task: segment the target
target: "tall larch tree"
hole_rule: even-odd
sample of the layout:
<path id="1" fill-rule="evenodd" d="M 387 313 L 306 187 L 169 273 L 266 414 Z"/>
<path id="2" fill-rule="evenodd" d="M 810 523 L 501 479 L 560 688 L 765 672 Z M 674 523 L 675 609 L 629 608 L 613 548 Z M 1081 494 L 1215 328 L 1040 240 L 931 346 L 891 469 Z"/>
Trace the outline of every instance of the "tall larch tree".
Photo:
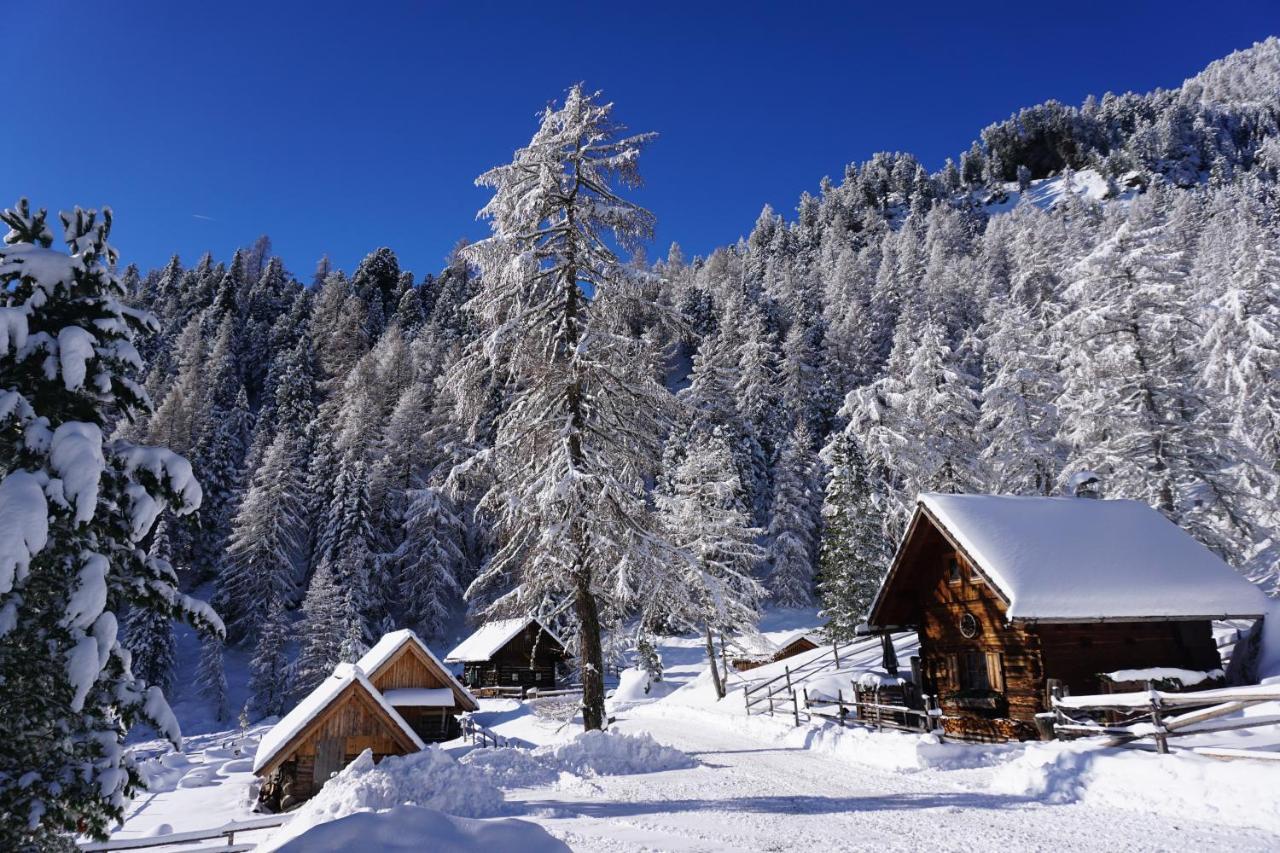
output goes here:
<path id="1" fill-rule="evenodd" d="M 639 185 L 638 157 L 653 134 L 628 135 L 612 116 L 613 108 L 576 84 L 559 107 L 548 106 L 530 143 L 517 151 L 513 161 L 484 173 L 476 182 L 495 191 L 480 215 L 492 222 L 492 236 L 468 247 L 463 254 L 482 272 L 479 292 L 470 304 L 485 332 L 459 366 L 458 387 L 488 387 L 475 374 L 501 362 L 516 392 L 497 423 L 495 444 L 484 456 L 501 484 L 484 501 L 497 521 L 502 542 L 472 590 L 518 578 L 518 583 L 494 602 L 493 610 L 511 609 L 573 624 L 583 689 L 583 727 L 597 730 L 604 726 L 602 613 L 613 619 L 626 610 L 618 591 L 639 588 L 641 576 L 658 570 L 661 546 L 644 488 L 658 454 L 670 403 L 668 393 L 653 379 L 643 341 L 595 316 L 591 299 L 627 300 L 640 290 L 611 247 L 633 249 L 653 233 L 653 215 L 621 196 L 617 189 Z M 464 421 L 478 417 L 484 402 L 462 395 Z"/>

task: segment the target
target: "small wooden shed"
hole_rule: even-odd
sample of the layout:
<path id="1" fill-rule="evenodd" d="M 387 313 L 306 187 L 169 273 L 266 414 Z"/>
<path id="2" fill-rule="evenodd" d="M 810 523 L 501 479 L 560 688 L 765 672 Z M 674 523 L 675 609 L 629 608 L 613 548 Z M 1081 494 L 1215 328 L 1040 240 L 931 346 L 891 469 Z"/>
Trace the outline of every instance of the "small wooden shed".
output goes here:
<path id="1" fill-rule="evenodd" d="M 531 688 L 545 690 L 556 689 L 556 668 L 568 658 L 563 642 L 540 622 L 532 617 L 522 617 L 485 623 L 446 656 L 445 663 L 463 665 L 463 684 L 470 688 L 505 687 L 520 688 L 522 693 Z"/>
<path id="2" fill-rule="evenodd" d="M 264 799 L 271 799 L 275 808 L 287 808 L 310 797 L 331 777 L 366 749 L 372 750 L 375 761 L 390 755 L 403 755 L 422 749 L 425 743 L 381 695 L 356 665 L 340 664 L 333 673 L 263 736 L 255 757 L 253 772 L 264 779 Z"/>
<path id="3" fill-rule="evenodd" d="M 1035 713 L 1048 709 L 1048 693 L 1055 682 L 1075 694 L 1100 692 L 1103 673 L 1163 666 L 1209 672 L 1222 666 L 1211 632 L 1212 619 L 1259 618 L 1266 610 L 1265 595 L 1223 561 L 1151 507 L 1136 501 L 1074 498 L 926 494 L 921 497 L 896 556 L 871 608 L 869 626 L 876 632 L 914 630 L 919 633 L 921 689 L 939 698 L 946 733 L 966 738 L 1000 740 L 1035 736 Z"/>
<path id="4" fill-rule="evenodd" d="M 424 741 L 433 742 L 451 739 L 460 735 L 457 714 L 478 709 L 477 701 L 413 631 L 405 629 L 387 633 L 357 663 L 374 687 Z"/>
<path id="5" fill-rule="evenodd" d="M 778 651 L 773 655 L 773 660 L 777 661 L 819 648 L 823 643 L 821 635 L 810 632 L 799 632 L 784 639 L 779 645 Z"/>

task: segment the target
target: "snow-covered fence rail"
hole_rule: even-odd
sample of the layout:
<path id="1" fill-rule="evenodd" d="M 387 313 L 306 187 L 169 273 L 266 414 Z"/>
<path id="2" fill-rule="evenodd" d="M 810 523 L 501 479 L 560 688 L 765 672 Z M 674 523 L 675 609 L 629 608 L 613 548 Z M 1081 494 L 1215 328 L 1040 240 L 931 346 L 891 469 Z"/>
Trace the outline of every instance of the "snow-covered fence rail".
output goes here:
<path id="1" fill-rule="evenodd" d="M 1280 724 L 1280 715 L 1235 716 L 1246 709 L 1264 702 L 1280 701 L 1280 685 L 1254 685 L 1213 689 L 1184 693 L 1160 691 L 1150 683 L 1147 690 L 1124 693 L 1053 697 L 1052 730 L 1056 737 L 1111 736 L 1113 746 L 1148 737 L 1154 738 L 1158 753 L 1168 753 L 1168 738 Z M 1109 714 L 1118 718 L 1105 724 L 1097 722 L 1093 715 Z"/>
<path id="2" fill-rule="evenodd" d="M 879 690 L 873 690 L 871 702 L 862 698 L 864 693 L 858 690 L 856 683 L 851 682 L 850 699 L 845 699 L 843 691 L 838 691 L 835 699 L 810 699 L 808 692 L 804 692 L 804 706 L 810 715 L 832 720 L 843 726 L 851 724 L 873 727 L 880 731 L 885 728 L 926 733 L 935 730 L 942 713 L 935 707 L 917 708 L 882 700 Z M 927 705 L 933 706 L 932 697 L 925 697 Z"/>
<path id="3" fill-rule="evenodd" d="M 257 845 L 251 842 L 236 843 L 236 835 L 279 827 L 288 821 L 292 815 L 270 815 L 262 817 L 229 822 L 219 827 L 157 836 L 109 840 L 104 842 L 90 842 L 79 844 L 79 849 L 85 853 L 105 853 L 109 851 L 152 849 L 183 845 L 183 849 L 192 853 L 229 853 L 253 850 Z M 198 841 L 222 840 L 221 844 L 215 847 L 192 848 L 188 846 Z"/>
<path id="4" fill-rule="evenodd" d="M 528 690 L 526 694 L 527 699 L 532 700 L 561 697 L 579 696 L 583 693 L 581 688 L 573 688 L 549 690 L 540 689 L 535 687 Z"/>
<path id="5" fill-rule="evenodd" d="M 819 673 L 839 668 L 841 649 L 838 643 L 823 654 L 810 659 L 793 669 L 789 666 L 785 667 L 783 673 L 758 684 L 742 687 L 747 715 L 766 713 L 773 715 L 778 708 L 785 710 L 790 706 L 798 722 L 797 703 L 795 692 L 796 685 Z"/>
<path id="6" fill-rule="evenodd" d="M 468 714 L 459 715 L 459 720 L 463 736 L 470 739 L 472 743 L 481 747 L 505 748 L 509 747 L 514 748 L 525 746 L 524 742 L 515 739 L 503 737 L 480 725 Z"/>

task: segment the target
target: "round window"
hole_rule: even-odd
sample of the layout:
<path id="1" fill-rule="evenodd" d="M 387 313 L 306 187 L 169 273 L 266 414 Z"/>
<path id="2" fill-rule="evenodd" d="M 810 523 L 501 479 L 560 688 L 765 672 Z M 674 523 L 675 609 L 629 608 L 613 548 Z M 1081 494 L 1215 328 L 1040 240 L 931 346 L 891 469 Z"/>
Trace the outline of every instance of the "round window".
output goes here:
<path id="1" fill-rule="evenodd" d="M 960 617 L 959 624 L 959 628 L 962 635 L 966 638 L 973 638 L 977 636 L 981 627 L 975 616 L 972 613 L 966 612 Z"/>

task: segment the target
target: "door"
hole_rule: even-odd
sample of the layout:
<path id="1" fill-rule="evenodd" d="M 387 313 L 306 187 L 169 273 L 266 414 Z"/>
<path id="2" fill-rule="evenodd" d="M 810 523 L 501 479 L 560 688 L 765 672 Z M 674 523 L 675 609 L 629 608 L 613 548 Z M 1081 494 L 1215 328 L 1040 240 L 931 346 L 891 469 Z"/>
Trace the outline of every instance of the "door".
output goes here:
<path id="1" fill-rule="evenodd" d="M 318 791 L 328 780 L 332 776 L 341 770 L 343 766 L 344 750 L 344 740 L 340 738 L 330 738 L 317 742 L 314 772 L 314 788 Z"/>

